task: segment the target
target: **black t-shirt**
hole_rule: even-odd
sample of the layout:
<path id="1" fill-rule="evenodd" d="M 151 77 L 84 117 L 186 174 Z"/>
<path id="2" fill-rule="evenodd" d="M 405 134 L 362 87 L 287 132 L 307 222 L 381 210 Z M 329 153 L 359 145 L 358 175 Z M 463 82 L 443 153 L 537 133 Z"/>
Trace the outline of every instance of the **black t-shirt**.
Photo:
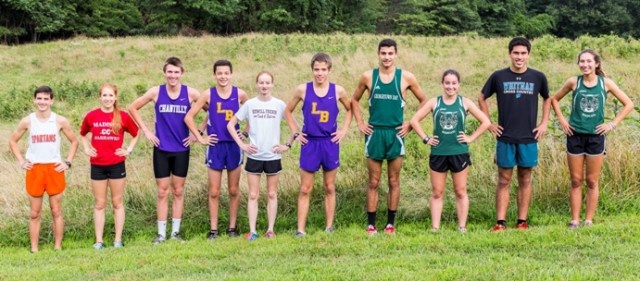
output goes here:
<path id="1" fill-rule="evenodd" d="M 517 144 L 527 144 L 537 142 L 533 130 L 536 126 L 538 107 L 538 94 L 545 99 L 549 98 L 549 90 L 546 77 L 542 72 L 529 68 L 523 73 L 514 73 L 508 67 L 494 72 L 487 81 L 482 90 L 485 99 L 490 97 L 497 92 L 498 116 L 498 124 L 503 127 L 502 135 L 497 139 L 503 142 Z"/>

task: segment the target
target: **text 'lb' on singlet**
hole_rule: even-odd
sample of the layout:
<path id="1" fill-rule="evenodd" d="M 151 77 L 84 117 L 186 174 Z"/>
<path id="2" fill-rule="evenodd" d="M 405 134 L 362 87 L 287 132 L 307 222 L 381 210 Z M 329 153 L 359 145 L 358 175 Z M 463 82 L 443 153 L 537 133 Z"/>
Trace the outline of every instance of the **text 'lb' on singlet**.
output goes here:
<path id="1" fill-rule="evenodd" d="M 234 140 L 227 129 L 227 125 L 228 123 L 239 109 L 238 87 L 233 86 L 229 98 L 224 99 L 220 96 L 215 87 L 210 88 L 210 98 L 208 119 L 207 128 L 207 134 L 217 134 L 218 141 L 223 142 L 234 142 Z M 236 131 L 240 128 L 238 123 L 236 125 Z"/>
<path id="2" fill-rule="evenodd" d="M 35 112 L 29 115 L 30 121 L 30 127 L 28 141 L 28 148 L 25 157 L 29 162 L 36 164 L 58 163 L 61 162 L 60 147 L 60 135 L 56 120 L 56 114 L 52 112 L 49 118 L 43 122 L 37 119 Z"/>
<path id="3" fill-rule="evenodd" d="M 383 83 L 380 78 L 379 68 L 374 68 L 372 76 L 372 83 L 370 91 L 369 104 L 369 123 L 375 127 L 383 127 L 394 128 L 401 125 L 403 122 L 403 116 L 405 104 L 406 104 L 401 91 L 402 72 L 400 68 L 396 68 L 393 79 L 387 84 Z"/>
<path id="4" fill-rule="evenodd" d="M 302 108 L 303 120 L 303 124 L 302 132 L 311 137 L 330 137 L 332 133 L 336 132 L 337 128 L 337 118 L 339 110 L 337 103 L 337 96 L 334 83 L 330 83 L 327 94 L 323 97 L 320 97 L 316 94 L 313 86 L 313 82 L 308 82 L 306 88 L 305 96 Z"/>
<path id="5" fill-rule="evenodd" d="M 181 152 L 190 149 L 183 145 L 183 140 L 189 136 L 189 132 L 188 128 L 184 122 L 184 117 L 191 107 L 188 92 L 188 87 L 185 85 L 181 85 L 179 96 L 175 99 L 171 99 L 168 93 L 165 85 L 160 85 L 158 98 L 155 105 L 156 121 L 155 125 L 156 131 L 156 135 L 160 141 L 159 149 L 168 152 Z"/>
<path id="6" fill-rule="evenodd" d="M 577 77 L 577 84 L 576 88 L 573 92 L 572 99 L 572 110 L 570 116 L 570 125 L 574 128 L 577 133 L 591 134 L 595 134 L 596 127 L 604 122 L 604 108 L 606 101 L 606 92 L 604 78 L 600 76 L 597 76 L 597 84 L 592 87 L 584 86 L 583 75 Z"/>
<path id="7" fill-rule="evenodd" d="M 431 154 L 444 156 L 449 155 L 456 155 L 468 153 L 468 145 L 465 143 L 461 143 L 456 139 L 460 133 L 465 131 L 465 122 L 467 113 L 464 107 L 463 97 L 459 96 L 456 98 L 454 103 L 450 105 L 445 104 L 443 100 L 443 96 L 438 96 L 433 112 L 434 127 L 433 136 L 438 136 L 439 144 L 436 146 L 431 147 Z"/>

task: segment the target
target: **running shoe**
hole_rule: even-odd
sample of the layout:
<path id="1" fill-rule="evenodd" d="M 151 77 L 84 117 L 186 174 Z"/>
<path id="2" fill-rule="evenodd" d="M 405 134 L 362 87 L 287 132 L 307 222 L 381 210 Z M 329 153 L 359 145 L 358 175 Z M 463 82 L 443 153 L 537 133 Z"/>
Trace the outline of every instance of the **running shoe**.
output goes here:
<path id="1" fill-rule="evenodd" d="M 165 236 L 158 234 L 154 239 L 152 242 L 154 245 L 160 244 L 165 242 L 166 240 Z"/>
<path id="2" fill-rule="evenodd" d="M 507 229 L 505 225 L 500 224 L 496 224 L 491 230 L 491 232 L 496 232 L 505 231 Z"/>
<path id="3" fill-rule="evenodd" d="M 568 225 L 569 230 L 573 230 L 579 227 L 580 226 L 578 221 L 575 221 L 573 220 L 569 222 Z"/>
<path id="4" fill-rule="evenodd" d="M 93 246 L 94 249 L 97 250 L 101 250 L 105 248 L 104 243 L 100 242 L 99 243 L 95 243 Z"/>
<path id="5" fill-rule="evenodd" d="M 459 226 L 459 231 L 464 234 L 465 233 L 467 232 L 467 228 L 464 226 Z"/>
<path id="6" fill-rule="evenodd" d="M 265 238 L 270 239 L 275 237 L 275 235 L 274 231 L 270 230 L 266 232 L 264 236 Z"/>
<path id="7" fill-rule="evenodd" d="M 384 230 L 385 233 L 390 234 L 395 234 L 396 229 L 395 228 L 392 224 L 387 224 Z"/>
<path id="8" fill-rule="evenodd" d="M 294 238 L 304 238 L 306 235 L 306 233 L 299 231 L 298 231 L 294 234 Z"/>
<path id="9" fill-rule="evenodd" d="M 219 237 L 218 232 L 217 230 L 210 230 L 207 236 L 207 240 L 214 240 Z"/>
<path id="10" fill-rule="evenodd" d="M 583 226 L 588 227 L 590 227 L 594 225 L 592 221 L 590 220 L 585 220 L 583 224 Z"/>
<path id="11" fill-rule="evenodd" d="M 528 228 L 528 226 L 526 222 L 524 222 L 516 224 L 515 228 L 519 230 L 527 230 Z"/>
<path id="12" fill-rule="evenodd" d="M 370 224 L 367 228 L 367 232 L 369 236 L 375 236 L 377 234 L 377 230 L 375 226 L 371 225 Z"/>
<path id="13" fill-rule="evenodd" d="M 114 248 L 123 248 L 124 246 L 123 242 L 119 241 L 121 242 L 114 242 L 113 245 Z"/>
<path id="14" fill-rule="evenodd" d="M 335 230 L 333 226 L 331 227 L 329 227 L 324 230 L 325 233 L 333 233 Z"/>
<path id="15" fill-rule="evenodd" d="M 253 232 L 250 232 L 245 235 L 245 240 L 248 241 L 253 241 L 258 239 L 259 237 L 257 233 Z"/>
<path id="16" fill-rule="evenodd" d="M 431 232 L 435 233 L 439 231 L 439 228 L 435 227 L 432 227 Z"/>
<path id="17" fill-rule="evenodd" d="M 227 235 L 230 237 L 238 237 L 239 235 L 239 234 L 236 229 L 237 228 L 229 228 L 227 231 Z"/>
<path id="18" fill-rule="evenodd" d="M 172 232 L 170 239 L 178 241 L 183 243 L 187 241 L 186 240 L 182 238 L 180 234 L 177 232 L 173 233 Z"/>

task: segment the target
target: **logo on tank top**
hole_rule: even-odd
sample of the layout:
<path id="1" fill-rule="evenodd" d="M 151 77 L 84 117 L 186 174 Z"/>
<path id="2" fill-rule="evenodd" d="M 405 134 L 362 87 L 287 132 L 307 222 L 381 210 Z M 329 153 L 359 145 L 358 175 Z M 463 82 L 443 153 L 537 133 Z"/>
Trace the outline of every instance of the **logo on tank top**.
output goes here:
<path id="1" fill-rule="evenodd" d="M 318 103 L 314 102 L 312 104 L 312 110 L 311 114 L 315 115 L 319 115 L 320 119 L 319 120 L 320 123 L 327 123 L 329 120 L 329 112 L 327 111 L 321 110 L 317 110 L 317 104 Z"/>
<path id="2" fill-rule="evenodd" d="M 599 107 L 599 104 L 598 95 L 583 95 L 581 100 L 580 101 L 580 108 L 582 112 L 587 113 L 593 113 L 597 111 Z"/>
<path id="3" fill-rule="evenodd" d="M 56 134 L 45 134 L 41 135 L 31 135 L 32 143 L 51 143 L 56 142 Z"/>
<path id="4" fill-rule="evenodd" d="M 458 117 L 456 113 L 457 112 L 442 112 L 442 113 L 439 119 L 439 123 L 443 130 L 443 133 L 448 134 L 455 133 L 455 131 L 453 131 L 456 127 L 458 122 Z M 446 132 L 448 131 L 452 131 L 452 132 Z"/>
<path id="5" fill-rule="evenodd" d="M 187 107 L 188 106 L 184 105 L 163 104 L 159 105 L 159 112 L 164 113 L 181 113 L 186 114 L 187 112 Z"/>
<path id="6" fill-rule="evenodd" d="M 234 115 L 232 110 L 223 109 L 221 108 L 222 104 L 221 102 L 217 102 L 217 109 L 216 113 L 220 113 L 225 115 L 225 120 L 227 121 L 231 120 L 231 119 Z"/>

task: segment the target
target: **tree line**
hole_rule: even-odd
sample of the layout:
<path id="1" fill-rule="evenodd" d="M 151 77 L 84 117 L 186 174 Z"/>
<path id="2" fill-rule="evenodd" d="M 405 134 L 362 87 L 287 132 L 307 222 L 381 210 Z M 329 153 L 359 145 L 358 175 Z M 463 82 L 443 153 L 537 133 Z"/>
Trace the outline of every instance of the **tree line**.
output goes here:
<path id="1" fill-rule="evenodd" d="M 613 34 L 624 37 L 640 38 L 640 1 L 634 0 L 385 0 L 141 0 L 0 0 L 0 39 L 5 44 L 16 44 L 66 38 L 81 35 L 92 37 L 142 35 L 196 35 L 206 34 L 227 35 L 251 32 L 284 33 L 298 32 L 307 33 L 329 33 L 333 32 L 358 33 L 404 34 L 433 36 L 469 33 L 490 37 L 520 35 L 533 38 L 548 34 L 565 38 L 574 38 L 587 34 L 595 36 Z"/>

